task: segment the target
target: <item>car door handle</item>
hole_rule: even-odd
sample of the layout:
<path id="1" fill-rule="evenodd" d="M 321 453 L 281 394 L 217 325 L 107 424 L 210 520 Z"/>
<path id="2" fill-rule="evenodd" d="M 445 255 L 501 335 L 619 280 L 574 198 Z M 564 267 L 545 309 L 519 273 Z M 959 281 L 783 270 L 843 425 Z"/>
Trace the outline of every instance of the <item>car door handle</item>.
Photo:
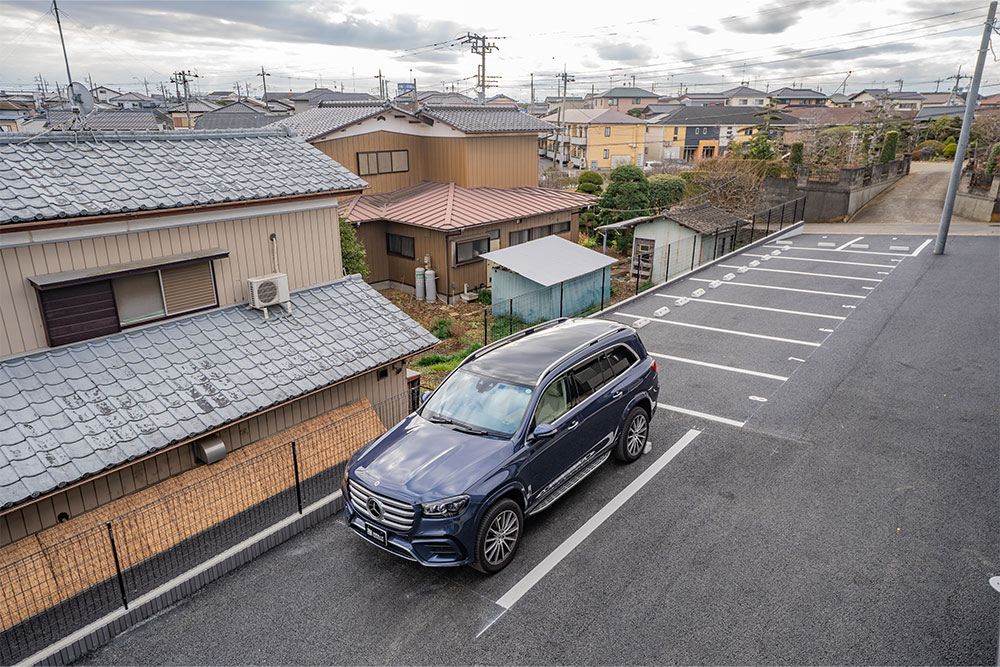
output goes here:
<path id="1" fill-rule="evenodd" d="M 612 394 L 612 399 L 617 399 L 623 396 L 624 392 L 620 390 Z"/>
<path id="2" fill-rule="evenodd" d="M 574 421 L 566 427 L 566 431 L 571 431 L 578 427 L 579 425 L 579 421 Z"/>

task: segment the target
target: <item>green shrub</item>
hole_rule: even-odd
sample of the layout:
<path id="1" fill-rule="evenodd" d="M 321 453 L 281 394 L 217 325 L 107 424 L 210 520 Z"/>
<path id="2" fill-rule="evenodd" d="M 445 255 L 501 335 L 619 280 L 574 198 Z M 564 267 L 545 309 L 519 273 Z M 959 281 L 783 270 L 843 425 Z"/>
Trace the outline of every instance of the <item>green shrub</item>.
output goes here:
<path id="1" fill-rule="evenodd" d="M 584 233 L 589 233 L 590 229 L 593 227 L 597 220 L 597 215 L 591 211 L 586 211 L 581 213 L 579 219 L 579 230 Z"/>
<path id="2" fill-rule="evenodd" d="M 632 228 L 628 228 L 617 232 L 613 240 L 614 247 L 623 253 L 631 253 L 633 244 L 633 232 Z"/>
<path id="3" fill-rule="evenodd" d="M 949 143 L 945 147 L 942 153 L 943 157 L 950 159 L 954 158 L 957 152 L 957 144 Z"/>
<path id="4" fill-rule="evenodd" d="M 790 164 L 795 165 L 799 165 L 803 164 L 804 146 L 803 142 L 796 142 L 791 145 Z"/>
<path id="5" fill-rule="evenodd" d="M 576 189 L 577 193 L 578 192 L 595 195 L 600 194 L 602 190 L 601 186 L 597 184 L 588 182 L 581 182 Z"/>
<path id="6" fill-rule="evenodd" d="M 781 163 L 773 162 L 769 162 L 766 167 L 765 174 L 766 177 L 774 177 L 779 178 L 784 175 L 784 168 Z"/>
<path id="7" fill-rule="evenodd" d="M 933 150 L 934 155 L 940 155 L 944 148 L 945 144 L 942 142 L 934 140 L 928 140 L 918 144 L 917 148 L 922 149 L 929 148 Z"/>
<path id="8" fill-rule="evenodd" d="M 685 180 L 678 176 L 663 174 L 649 176 L 649 203 L 651 207 L 659 209 L 669 208 L 680 201 L 683 196 L 685 188 Z"/>
<path id="9" fill-rule="evenodd" d="M 944 140 L 945 145 L 954 144 L 958 145 L 957 144 L 957 139 L 952 135 L 947 137 L 945 141 Z"/>
<path id="10" fill-rule="evenodd" d="M 447 318 L 443 318 L 436 321 L 433 326 L 431 333 L 436 337 L 440 339 L 445 339 L 450 337 L 454 334 L 451 329 L 452 321 Z"/>
<path id="11" fill-rule="evenodd" d="M 642 169 L 634 165 L 623 165 L 614 169 L 610 175 L 610 181 L 600 203 L 599 219 L 602 223 L 608 224 L 649 214 L 649 183 Z"/>
<path id="12" fill-rule="evenodd" d="M 592 170 L 584 170 L 578 177 L 578 183 L 582 184 L 585 183 L 589 183 L 597 185 L 602 185 L 604 181 L 603 177 L 598 173 Z"/>
<path id="13" fill-rule="evenodd" d="M 883 140 L 882 148 L 879 157 L 879 163 L 887 163 L 893 161 L 896 155 L 898 144 L 898 132 L 894 131 L 888 131 Z"/>
<path id="14" fill-rule="evenodd" d="M 487 305 L 492 304 L 492 294 L 490 289 L 483 289 L 478 292 L 477 299 L 478 303 Z"/>
<path id="15" fill-rule="evenodd" d="M 339 226 L 342 251 L 342 258 L 343 268 L 346 275 L 359 274 L 364 278 L 369 274 L 369 268 L 365 262 L 366 250 L 362 242 L 357 236 L 357 231 L 354 225 L 341 218 Z"/>
<path id="16" fill-rule="evenodd" d="M 439 371 L 450 371 L 469 355 L 482 347 L 482 343 L 472 343 L 459 351 L 449 355 L 440 354 L 436 353 L 427 355 L 414 362 L 414 365 L 418 367 L 431 367 L 430 370 Z"/>
<path id="17" fill-rule="evenodd" d="M 580 244 L 587 248 L 597 248 L 598 242 L 596 236 L 589 235 L 585 235 L 580 237 Z"/>
<path id="18" fill-rule="evenodd" d="M 999 143 L 994 144 L 988 156 L 985 172 L 987 176 L 993 176 L 998 168 L 998 162 L 1000 162 L 1000 141 Z"/>

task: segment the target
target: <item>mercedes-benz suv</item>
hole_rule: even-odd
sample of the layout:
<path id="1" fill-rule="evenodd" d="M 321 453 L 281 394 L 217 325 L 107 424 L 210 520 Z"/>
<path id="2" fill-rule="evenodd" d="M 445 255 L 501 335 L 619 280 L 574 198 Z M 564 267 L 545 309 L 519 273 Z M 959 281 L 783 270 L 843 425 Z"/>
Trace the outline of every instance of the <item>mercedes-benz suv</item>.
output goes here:
<path id="1" fill-rule="evenodd" d="M 612 456 L 622 462 L 633 462 L 643 454 L 659 388 L 655 361 L 649 357 L 635 330 L 615 322 L 593 319 L 558 319 L 517 333 L 471 354 L 432 392 L 424 392 L 421 408 L 354 454 L 346 467 L 343 486 L 347 526 L 364 539 L 398 556 L 429 566 L 471 565 L 486 573 L 498 572 L 512 560 L 523 535 L 524 517 L 544 510 Z"/>

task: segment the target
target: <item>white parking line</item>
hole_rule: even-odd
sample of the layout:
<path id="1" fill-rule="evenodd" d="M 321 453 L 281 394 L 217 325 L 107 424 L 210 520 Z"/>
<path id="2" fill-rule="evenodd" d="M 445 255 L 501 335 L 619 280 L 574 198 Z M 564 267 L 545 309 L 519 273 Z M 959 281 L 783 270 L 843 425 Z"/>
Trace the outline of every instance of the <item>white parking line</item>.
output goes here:
<path id="1" fill-rule="evenodd" d="M 649 352 L 650 356 L 678 362 L 713 368 L 738 373 L 782 381 L 788 381 L 788 377 L 733 367 L 707 362 L 656 353 Z"/>
<path id="2" fill-rule="evenodd" d="M 777 290 L 822 295 L 834 296 L 846 298 L 865 299 L 867 295 L 854 295 L 812 290 L 755 284 L 751 283 L 729 282 L 724 285 L 733 286 L 738 286 Z M 691 281 L 704 282 L 712 282 L 710 279 L 690 278 Z"/>
<path id="3" fill-rule="evenodd" d="M 691 298 L 687 302 L 699 302 L 717 305 L 721 305 L 751 309 L 782 313 L 830 319 L 844 320 L 846 317 L 807 312 L 744 304 L 698 298 Z M 678 299 L 683 297 L 667 295 L 658 293 L 655 296 L 671 299 Z"/>
<path id="4" fill-rule="evenodd" d="M 695 429 L 690 429 L 660 457 L 603 507 L 519 581 L 497 600 L 496 605 L 508 610 L 536 584 L 651 480 L 690 443 L 702 432 Z"/>
<path id="5" fill-rule="evenodd" d="M 749 267 L 749 271 L 756 271 L 780 273 L 786 274 L 803 275 L 817 277 L 844 279 L 871 282 L 882 282 L 881 279 L 837 275 L 833 274 L 827 274 L 789 270 L 773 269 L 758 267 Z M 718 264 L 717 266 L 725 268 L 739 268 L 739 265 L 732 265 Z"/>
<path id="6" fill-rule="evenodd" d="M 855 243 L 864 239 L 864 235 L 847 242 L 836 248 L 838 250 L 842 250 Z"/>
<path id="7" fill-rule="evenodd" d="M 884 264 L 866 263 L 837 260 L 829 260 L 805 257 L 796 257 L 783 255 L 772 257 L 772 259 L 827 263 L 846 265 L 885 268 L 895 268 L 896 265 L 892 264 L 888 265 Z M 763 257 L 766 255 L 760 255 L 748 253 L 744 253 L 744 256 L 755 257 Z"/>
<path id="8" fill-rule="evenodd" d="M 841 250 L 837 248 L 825 248 L 796 246 L 792 248 L 788 248 L 784 246 L 766 245 L 760 247 L 781 248 L 788 250 L 806 250 L 832 252 L 842 252 L 850 254 L 857 254 L 880 255 L 899 257 L 903 257 L 912 256 L 908 253 L 900 253 L 858 250 Z"/>
<path id="9" fill-rule="evenodd" d="M 658 403 L 658 406 L 666 410 L 700 418 L 741 428 L 745 425 L 745 422 L 731 419 L 697 411 L 683 408 L 663 403 Z"/>
<path id="10" fill-rule="evenodd" d="M 910 256 L 914 257 L 918 256 L 923 249 L 932 242 L 932 239 L 928 239 L 918 247 L 912 252 Z"/>
<path id="11" fill-rule="evenodd" d="M 645 319 L 649 321 L 683 327 L 716 332 L 786 343 L 803 345 L 815 347 L 821 347 L 821 343 L 784 338 L 720 328 L 706 326 L 647 317 L 637 315 L 618 312 L 613 315 L 623 318 L 634 319 Z"/>

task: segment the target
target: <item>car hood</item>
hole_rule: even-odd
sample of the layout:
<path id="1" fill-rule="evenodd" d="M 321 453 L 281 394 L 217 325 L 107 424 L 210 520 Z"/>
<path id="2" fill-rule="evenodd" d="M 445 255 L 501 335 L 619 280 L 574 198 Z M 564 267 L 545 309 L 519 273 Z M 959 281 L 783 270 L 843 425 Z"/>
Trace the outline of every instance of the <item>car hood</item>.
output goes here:
<path id="1" fill-rule="evenodd" d="M 478 481 L 502 466 L 512 456 L 513 446 L 511 441 L 462 433 L 447 426 L 433 423 L 413 413 L 362 450 L 350 465 L 351 475 L 364 485 L 376 491 L 402 493 L 418 503 L 465 493 Z"/>

